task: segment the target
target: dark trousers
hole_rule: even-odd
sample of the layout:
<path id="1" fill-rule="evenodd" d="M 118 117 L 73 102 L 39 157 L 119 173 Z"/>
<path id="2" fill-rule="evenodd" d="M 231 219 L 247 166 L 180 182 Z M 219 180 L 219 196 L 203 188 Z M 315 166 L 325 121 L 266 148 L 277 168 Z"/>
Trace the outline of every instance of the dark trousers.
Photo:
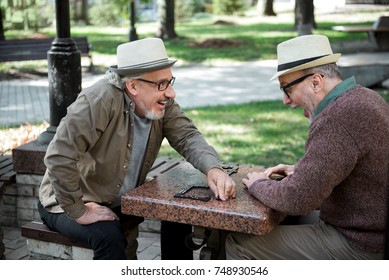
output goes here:
<path id="1" fill-rule="evenodd" d="M 115 212 L 119 216 L 120 222 L 116 221 L 103 221 L 88 225 L 80 225 L 74 220 L 70 218 L 64 213 L 50 213 L 38 202 L 38 208 L 42 221 L 51 229 L 59 232 L 74 240 L 89 244 L 94 252 L 94 259 L 116 260 L 127 259 L 126 251 L 127 243 L 122 225 L 129 219 L 133 220 L 135 217 L 122 214 L 119 206 Z M 162 259 L 181 259 L 188 260 L 193 259 L 193 251 L 186 247 L 185 240 L 186 236 L 192 232 L 192 226 L 170 222 L 161 221 L 161 251 Z"/>

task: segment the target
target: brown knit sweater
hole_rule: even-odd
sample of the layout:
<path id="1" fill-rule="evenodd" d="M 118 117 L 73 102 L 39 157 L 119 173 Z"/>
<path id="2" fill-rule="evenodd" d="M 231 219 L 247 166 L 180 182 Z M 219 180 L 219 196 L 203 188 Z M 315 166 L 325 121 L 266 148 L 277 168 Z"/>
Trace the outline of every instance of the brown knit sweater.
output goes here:
<path id="1" fill-rule="evenodd" d="M 364 251 L 378 253 L 383 252 L 386 209 L 388 205 L 387 199 L 387 192 L 389 188 L 389 107 L 385 100 L 376 93 L 360 85 L 353 89 L 345 92 L 323 110 L 312 123 L 310 129 L 305 148 L 305 154 L 295 166 L 294 174 L 287 177 L 281 181 L 263 180 L 256 181 L 250 189 L 250 193 L 265 204 L 274 209 L 290 215 L 304 215 L 320 207 L 320 215 L 321 219 L 337 228 L 349 241 L 354 246 Z"/>

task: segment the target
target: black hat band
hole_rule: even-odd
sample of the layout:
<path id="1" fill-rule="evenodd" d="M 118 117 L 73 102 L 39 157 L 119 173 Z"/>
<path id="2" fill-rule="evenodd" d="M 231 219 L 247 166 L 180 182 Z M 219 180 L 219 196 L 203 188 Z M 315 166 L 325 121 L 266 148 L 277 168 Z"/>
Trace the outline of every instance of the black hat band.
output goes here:
<path id="1" fill-rule="evenodd" d="M 286 70 L 304 64 L 318 59 L 326 56 L 330 55 L 329 53 L 328 55 L 324 55 L 310 58 L 299 60 L 292 62 L 287 63 L 278 65 L 278 66 L 277 70 L 280 71 Z"/>

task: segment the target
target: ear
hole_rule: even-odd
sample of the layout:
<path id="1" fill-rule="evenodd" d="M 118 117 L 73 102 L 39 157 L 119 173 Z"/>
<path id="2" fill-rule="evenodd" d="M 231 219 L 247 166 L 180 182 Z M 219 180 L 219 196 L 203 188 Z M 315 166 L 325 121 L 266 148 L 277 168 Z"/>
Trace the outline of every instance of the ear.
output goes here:
<path id="1" fill-rule="evenodd" d="M 129 95 L 137 96 L 138 94 L 134 80 L 126 80 L 125 87 L 126 85 L 126 91 L 128 94 Z"/>
<path id="2" fill-rule="evenodd" d="M 315 74 L 313 77 L 312 81 L 313 85 L 314 92 L 317 93 L 321 91 L 323 89 L 324 85 L 324 80 L 322 75 L 320 74 Z"/>

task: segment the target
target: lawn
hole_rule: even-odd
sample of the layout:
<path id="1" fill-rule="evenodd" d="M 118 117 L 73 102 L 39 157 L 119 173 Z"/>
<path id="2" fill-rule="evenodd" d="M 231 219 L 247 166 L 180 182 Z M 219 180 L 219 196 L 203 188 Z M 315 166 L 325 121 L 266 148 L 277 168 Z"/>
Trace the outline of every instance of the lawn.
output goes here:
<path id="1" fill-rule="evenodd" d="M 303 115 L 302 109 L 298 108 L 293 110 L 286 106 L 280 101 L 267 101 L 265 102 L 255 102 L 247 104 L 219 106 L 199 108 L 186 110 L 187 115 L 191 118 L 210 144 L 214 146 L 223 162 L 233 162 L 241 164 L 248 164 L 264 166 L 273 166 L 280 163 L 293 164 L 304 154 L 304 144 L 307 137 L 309 126 L 308 120 Z M 160 154 L 170 156 L 180 156 L 165 142 L 161 149 Z M 389 105 L 389 91 L 379 91 Z"/>
<path id="2" fill-rule="evenodd" d="M 304 117 L 301 109 L 292 110 L 287 107 L 280 101 L 272 101 L 270 102 L 255 102 L 247 104 L 210 107 L 191 109 L 186 111 L 187 115 L 191 118 L 207 140 L 217 151 L 224 162 L 231 162 L 266 166 L 270 166 L 281 162 L 292 164 L 304 153 L 304 144 L 307 134 L 309 125 L 307 119 Z M 161 149 L 161 155 L 178 156 L 178 154 L 165 142 Z"/>

